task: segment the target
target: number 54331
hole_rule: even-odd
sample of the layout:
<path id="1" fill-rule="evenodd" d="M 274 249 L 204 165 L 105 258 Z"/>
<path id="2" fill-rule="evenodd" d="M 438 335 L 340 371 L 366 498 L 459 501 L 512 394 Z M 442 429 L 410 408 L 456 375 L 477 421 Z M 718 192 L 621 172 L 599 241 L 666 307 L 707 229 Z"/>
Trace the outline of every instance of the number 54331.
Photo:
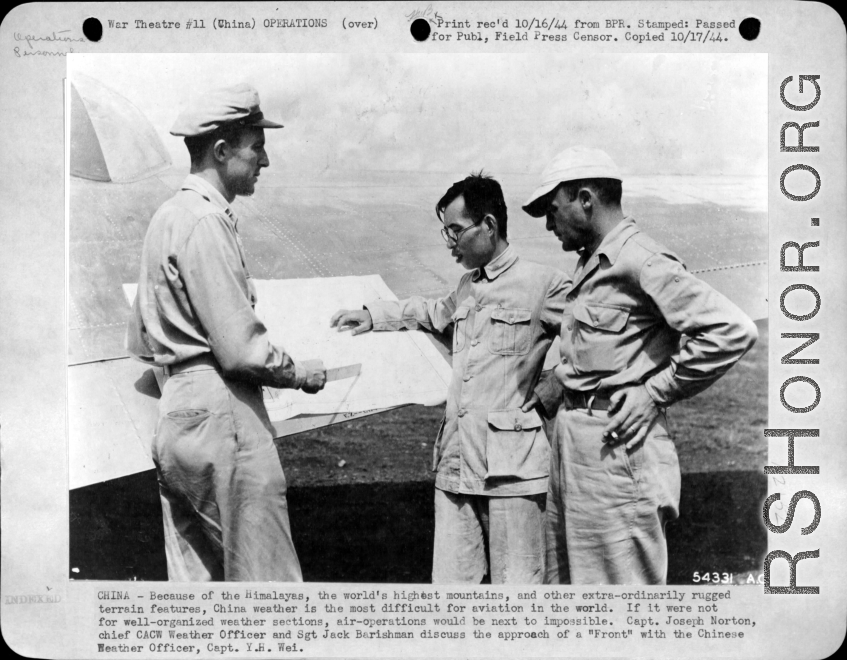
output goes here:
<path id="1" fill-rule="evenodd" d="M 692 578 L 692 582 L 697 583 L 704 582 L 718 584 L 731 584 L 733 581 L 733 574 L 726 572 L 721 573 L 717 572 L 706 572 L 694 571 Z"/>

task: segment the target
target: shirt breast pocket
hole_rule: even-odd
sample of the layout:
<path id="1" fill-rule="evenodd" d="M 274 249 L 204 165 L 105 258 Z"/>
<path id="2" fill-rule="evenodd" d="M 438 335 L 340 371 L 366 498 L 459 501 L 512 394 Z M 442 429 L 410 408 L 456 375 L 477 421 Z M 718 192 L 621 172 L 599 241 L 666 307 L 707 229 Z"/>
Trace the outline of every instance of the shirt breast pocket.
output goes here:
<path id="1" fill-rule="evenodd" d="M 470 308 L 465 306 L 461 306 L 456 309 L 452 316 L 452 320 L 454 325 L 453 332 L 453 352 L 457 353 L 463 350 L 466 342 L 467 320 Z"/>
<path id="2" fill-rule="evenodd" d="M 623 334 L 630 315 L 630 308 L 600 303 L 581 303 L 574 306 L 573 315 L 576 322 L 573 339 L 575 365 L 582 373 L 595 372 L 614 372 L 622 369 L 624 365 L 618 363 L 618 356 Z"/>
<path id="3" fill-rule="evenodd" d="M 491 314 L 491 333 L 489 339 L 489 349 L 491 353 L 498 355 L 522 355 L 528 353 L 531 345 L 531 313 L 530 309 L 510 308 L 495 308 Z"/>

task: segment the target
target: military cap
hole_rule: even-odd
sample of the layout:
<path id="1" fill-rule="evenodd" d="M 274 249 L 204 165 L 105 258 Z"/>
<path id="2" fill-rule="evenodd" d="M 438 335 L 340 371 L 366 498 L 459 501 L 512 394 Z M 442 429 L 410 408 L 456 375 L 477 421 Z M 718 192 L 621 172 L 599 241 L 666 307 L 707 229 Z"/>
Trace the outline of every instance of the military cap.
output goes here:
<path id="1" fill-rule="evenodd" d="M 198 136 L 210 133 L 225 124 L 234 123 L 263 128 L 281 128 L 283 126 L 265 119 L 260 109 L 258 92 L 251 86 L 244 82 L 233 86 L 209 91 L 193 99 L 178 117 L 170 132 L 174 136 Z"/>
<path id="2" fill-rule="evenodd" d="M 546 214 L 546 208 L 538 202 L 561 183 L 583 179 L 608 178 L 622 181 L 618 168 L 611 158 L 604 151 L 594 148 L 583 146 L 573 146 L 561 152 L 550 162 L 541 174 L 541 183 L 532 194 L 522 208 L 528 214 L 534 217 L 540 217 Z"/>

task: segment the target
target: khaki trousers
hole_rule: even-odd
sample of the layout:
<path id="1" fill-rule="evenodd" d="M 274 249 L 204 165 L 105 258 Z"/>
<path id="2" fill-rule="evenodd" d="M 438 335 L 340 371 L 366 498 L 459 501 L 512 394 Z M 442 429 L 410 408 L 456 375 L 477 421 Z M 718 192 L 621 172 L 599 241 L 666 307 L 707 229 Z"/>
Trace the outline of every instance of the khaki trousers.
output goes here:
<path id="1" fill-rule="evenodd" d="M 432 580 L 434 584 L 478 584 L 490 570 L 491 584 L 541 584 L 545 573 L 545 495 L 503 497 L 457 494 L 435 488 L 435 533 Z"/>
<path id="2" fill-rule="evenodd" d="M 169 581 L 303 581 L 290 531 L 286 495 L 286 482 L 274 442 L 260 387 L 225 378 L 213 367 L 203 366 L 173 375 L 166 381 L 159 407 L 159 420 L 153 446 L 153 457 L 157 467 L 163 515 Z"/>
<path id="3" fill-rule="evenodd" d="M 666 417 L 660 414 L 642 443 L 629 450 L 622 445 L 611 447 L 602 442 L 602 431 L 610 418 L 606 411 L 568 410 L 561 408 L 557 415 L 555 441 L 552 446 L 547 511 L 547 574 L 544 582 L 551 584 L 665 584 L 667 575 L 667 548 L 664 523 L 678 517 L 680 489 L 680 471 L 675 447 L 668 435 Z"/>

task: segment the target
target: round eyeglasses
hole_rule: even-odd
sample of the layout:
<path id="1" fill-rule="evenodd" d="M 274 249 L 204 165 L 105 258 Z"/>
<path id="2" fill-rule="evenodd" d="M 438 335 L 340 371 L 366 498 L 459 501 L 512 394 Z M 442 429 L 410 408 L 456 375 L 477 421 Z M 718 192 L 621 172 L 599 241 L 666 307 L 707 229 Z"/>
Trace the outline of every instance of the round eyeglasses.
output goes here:
<path id="1" fill-rule="evenodd" d="M 462 234 L 474 227 L 479 226 L 480 223 L 475 223 L 457 232 L 447 227 L 443 227 L 440 232 L 443 238 L 448 244 L 453 243 L 453 244 L 457 243 Z"/>

